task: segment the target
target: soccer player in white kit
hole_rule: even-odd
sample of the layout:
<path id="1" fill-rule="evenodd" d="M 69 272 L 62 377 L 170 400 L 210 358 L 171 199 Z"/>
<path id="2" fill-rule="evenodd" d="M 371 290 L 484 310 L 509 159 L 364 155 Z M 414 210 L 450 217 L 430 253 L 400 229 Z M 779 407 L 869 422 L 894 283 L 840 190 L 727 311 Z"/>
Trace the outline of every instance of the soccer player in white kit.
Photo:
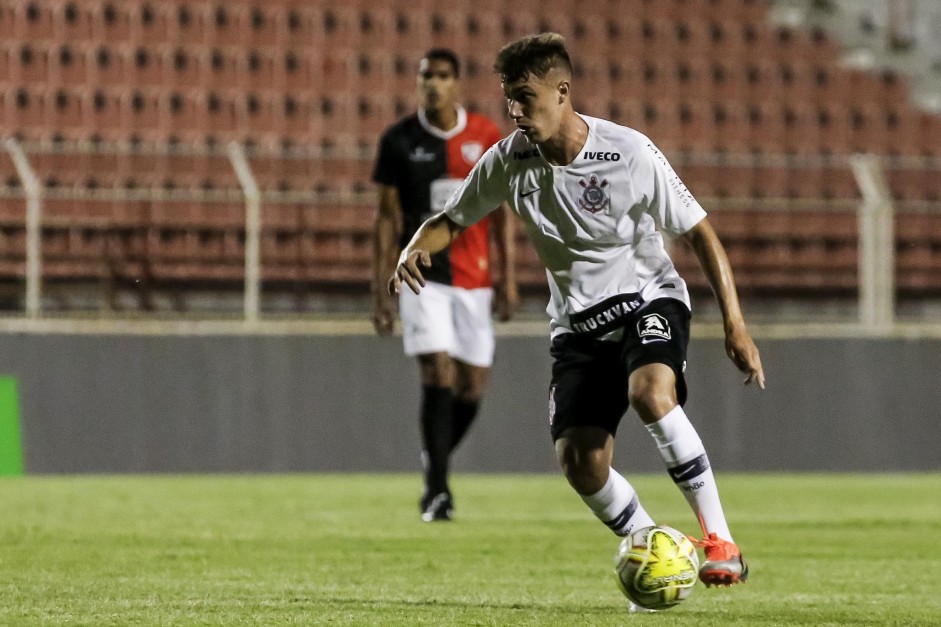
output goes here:
<path id="1" fill-rule="evenodd" d="M 692 247 L 716 295 L 724 320 L 726 353 L 750 381 L 764 388 L 764 375 L 757 349 L 745 325 L 728 259 L 704 212 L 655 145 L 638 131 L 577 113 L 572 106 L 572 66 L 562 36 L 548 32 L 511 42 L 499 52 L 495 68 L 501 77 L 509 112 L 518 130 L 489 149 L 447 203 L 444 211 L 426 221 L 403 251 L 388 288 L 397 293 L 403 282 L 417 294 L 425 284 L 421 267 L 429 264 L 429 255 L 448 246 L 457 235 L 506 201 L 522 220 L 548 273 L 553 365 L 549 402 L 551 431 L 560 465 L 570 484 L 597 517 L 620 536 L 653 523 L 630 483 L 611 467 L 616 428 L 628 405 L 633 406 L 652 436 L 672 478 L 686 498 L 702 528 L 705 556 L 699 575 L 706 585 L 729 585 L 746 580 L 749 570 L 730 532 L 704 445 L 683 410 L 686 393 L 684 374 L 690 315 L 689 294 L 665 249 L 660 230 L 681 238 Z"/>

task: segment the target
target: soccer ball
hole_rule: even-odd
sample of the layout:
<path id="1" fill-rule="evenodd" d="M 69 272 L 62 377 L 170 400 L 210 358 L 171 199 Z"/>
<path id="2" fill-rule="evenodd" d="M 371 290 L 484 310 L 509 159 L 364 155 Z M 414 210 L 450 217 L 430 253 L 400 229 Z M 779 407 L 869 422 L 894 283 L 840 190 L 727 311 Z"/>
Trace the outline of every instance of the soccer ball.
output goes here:
<path id="1" fill-rule="evenodd" d="M 630 601 L 645 609 L 662 610 L 675 606 L 690 596 L 697 578 L 699 565 L 697 552 L 691 541 L 679 531 L 667 526 L 652 526 L 639 529 L 624 538 L 615 557 L 615 572 L 620 589 Z"/>

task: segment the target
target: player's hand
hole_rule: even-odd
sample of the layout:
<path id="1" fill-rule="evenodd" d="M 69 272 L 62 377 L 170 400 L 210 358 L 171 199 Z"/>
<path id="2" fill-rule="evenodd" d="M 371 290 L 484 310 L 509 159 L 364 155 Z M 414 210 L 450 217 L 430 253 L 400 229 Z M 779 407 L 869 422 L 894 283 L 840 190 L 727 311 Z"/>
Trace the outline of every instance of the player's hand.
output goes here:
<path id="1" fill-rule="evenodd" d="M 747 375 L 744 381 L 746 385 L 754 381 L 760 389 L 765 389 L 765 379 L 758 350 L 743 323 L 726 329 L 726 352 L 738 369 Z"/>
<path id="2" fill-rule="evenodd" d="M 424 250 L 410 250 L 406 249 L 400 257 L 397 265 L 388 285 L 389 294 L 399 294 L 403 282 L 416 294 L 420 293 L 421 288 L 425 286 L 425 280 L 418 266 L 419 262 L 426 267 L 431 267 L 431 254 Z"/>
<path id="3" fill-rule="evenodd" d="M 380 295 L 375 302 L 372 320 L 376 333 L 380 336 L 388 336 L 392 334 L 394 329 L 394 315 L 392 303 L 387 296 Z"/>
<path id="4" fill-rule="evenodd" d="M 498 284 L 495 289 L 495 296 L 494 309 L 499 321 L 504 322 L 509 321 L 519 306 L 519 295 L 516 285 L 508 285 Z"/>

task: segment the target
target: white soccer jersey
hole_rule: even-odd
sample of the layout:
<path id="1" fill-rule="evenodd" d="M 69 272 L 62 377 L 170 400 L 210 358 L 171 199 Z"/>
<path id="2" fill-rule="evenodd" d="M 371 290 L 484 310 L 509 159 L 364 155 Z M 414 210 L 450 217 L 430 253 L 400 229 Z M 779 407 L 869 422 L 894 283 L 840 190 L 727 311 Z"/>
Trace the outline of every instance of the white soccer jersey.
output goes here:
<path id="1" fill-rule="evenodd" d="M 672 297 L 690 305 L 687 289 L 667 253 L 659 230 L 675 235 L 687 232 L 707 215 L 654 144 L 640 132 L 602 119 L 582 116 L 589 128 L 585 146 L 568 166 L 552 166 L 539 153 L 537 147 L 518 131 L 492 146 L 445 205 L 446 214 L 463 227 L 474 224 L 505 201 L 522 219 L 539 256 L 546 267 L 551 296 L 547 311 L 551 318 L 552 336 L 571 331 L 600 337 L 620 326 L 621 319 L 655 298 Z"/>

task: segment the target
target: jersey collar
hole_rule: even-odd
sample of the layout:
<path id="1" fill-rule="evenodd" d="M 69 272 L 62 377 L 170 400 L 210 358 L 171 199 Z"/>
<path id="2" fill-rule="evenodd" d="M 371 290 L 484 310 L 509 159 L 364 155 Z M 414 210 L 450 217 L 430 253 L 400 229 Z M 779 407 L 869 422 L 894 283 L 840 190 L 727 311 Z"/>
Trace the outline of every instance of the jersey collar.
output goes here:
<path id="1" fill-rule="evenodd" d="M 428 120 L 424 108 L 418 108 L 418 118 L 421 125 L 425 131 L 434 136 L 446 140 L 451 139 L 465 130 L 467 123 L 467 115 L 465 110 L 461 105 L 456 105 L 457 115 L 457 122 L 455 126 L 448 131 L 444 131 L 432 125 Z"/>
<path id="2" fill-rule="evenodd" d="M 584 144 L 580 150 L 576 155 L 571 162 L 561 165 L 556 165 L 549 162 L 541 152 L 539 152 L 539 157 L 550 167 L 556 169 L 564 169 L 572 166 L 592 140 L 595 133 L 595 118 L 576 112 L 576 113 L 586 124 L 588 128 Z"/>

